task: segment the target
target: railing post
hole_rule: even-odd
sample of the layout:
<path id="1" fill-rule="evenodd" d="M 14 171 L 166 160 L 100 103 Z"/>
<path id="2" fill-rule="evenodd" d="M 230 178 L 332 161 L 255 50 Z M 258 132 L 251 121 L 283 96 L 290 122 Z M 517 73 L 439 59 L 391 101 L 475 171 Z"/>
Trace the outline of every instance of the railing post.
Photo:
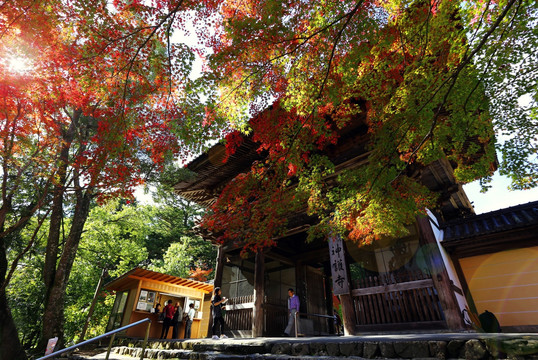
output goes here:
<path id="1" fill-rule="evenodd" d="M 298 335 L 298 315 L 299 313 L 300 312 L 296 311 L 294 317 L 295 325 L 294 323 L 295 332 L 295 336 L 297 339 Z"/>
<path id="2" fill-rule="evenodd" d="M 111 350 L 114 339 L 115 341 L 115 337 L 116 333 L 112 334 L 109 345 L 107 350 L 107 354 L 106 355 L 105 360 L 108 360 L 109 358 L 109 357 Z"/>
<path id="3" fill-rule="evenodd" d="M 145 350 L 147 345 L 147 341 L 148 341 L 151 324 L 152 323 L 148 323 L 148 326 L 147 326 L 144 340 L 142 348 L 142 353 L 140 359 L 141 360 L 145 359 L 144 358 Z"/>

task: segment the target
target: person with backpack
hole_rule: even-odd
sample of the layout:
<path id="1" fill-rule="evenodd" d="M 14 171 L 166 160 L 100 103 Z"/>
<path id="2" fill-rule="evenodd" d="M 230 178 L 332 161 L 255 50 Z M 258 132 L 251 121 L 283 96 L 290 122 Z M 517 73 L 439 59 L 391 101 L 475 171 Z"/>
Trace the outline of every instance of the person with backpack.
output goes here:
<path id="1" fill-rule="evenodd" d="M 162 329 L 160 338 L 162 339 L 166 339 L 167 337 L 169 328 L 172 324 L 172 320 L 174 316 L 175 310 L 174 306 L 172 304 L 172 300 L 168 300 L 167 304 L 164 308 L 163 311 L 164 317 Z"/>
<path id="2" fill-rule="evenodd" d="M 191 330 L 194 317 L 195 316 L 194 303 L 190 303 L 188 312 L 185 315 L 185 333 L 184 338 L 186 339 L 190 339 L 191 337 Z"/>

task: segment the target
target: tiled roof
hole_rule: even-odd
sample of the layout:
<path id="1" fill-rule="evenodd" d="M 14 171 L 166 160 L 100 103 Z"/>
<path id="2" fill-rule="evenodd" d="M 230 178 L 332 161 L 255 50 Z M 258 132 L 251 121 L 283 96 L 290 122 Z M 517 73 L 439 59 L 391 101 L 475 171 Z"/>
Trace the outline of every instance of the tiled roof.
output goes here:
<path id="1" fill-rule="evenodd" d="M 538 201 L 528 203 L 491 212 L 452 221 L 441 224 L 440 228 L 444 231 L 444 235 L 443 242 L 447 242 L 470 238 L 488 234 L 497 233 L 509 230 L 531 226 L 538 225 Z"/>

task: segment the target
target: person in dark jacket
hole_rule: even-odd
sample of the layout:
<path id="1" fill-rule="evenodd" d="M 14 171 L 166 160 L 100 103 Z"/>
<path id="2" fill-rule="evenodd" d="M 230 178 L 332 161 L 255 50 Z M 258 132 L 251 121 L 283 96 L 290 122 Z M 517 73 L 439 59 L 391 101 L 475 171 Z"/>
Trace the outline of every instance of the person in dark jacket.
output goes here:
<path id="1" fill-rule="evenodd" d="M 217 334 L 217 329 L 220 324 L 220 338 L 224 339 L 228 337 L 224 334 L 224 324 L 225 326 L 222 310 L 222 306 L 228 299 L 221 297 L 221 290 L 219 286 L 214 289 L 214 295 L 211 301 L 212 306 L 213 310 L 213 320 L 212 335 L 213 333 L 212 339 L 215 340 L 219 339 L 219 336 Z"/>
<path id="2" fill-rule="evenodd" d="M 166 339 L 167 337 L 169 328 L 172 324 L 172 320 L 174 315 L 175 309 L 173 305 L 172 304 L 172 300 L 168 300 L 167 304 L 164 308 L 163 310 L 164 316 L 163 324 L 160 338 L 162 339 Z"/>

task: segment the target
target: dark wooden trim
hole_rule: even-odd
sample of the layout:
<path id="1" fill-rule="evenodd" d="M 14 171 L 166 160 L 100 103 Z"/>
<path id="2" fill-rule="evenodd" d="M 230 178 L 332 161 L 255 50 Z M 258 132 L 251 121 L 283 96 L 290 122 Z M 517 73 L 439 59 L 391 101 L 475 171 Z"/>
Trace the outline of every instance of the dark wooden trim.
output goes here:
<path id="1" fill-rule="evenodd" d="M 407 290 L 424 288 L 433 286 L 433 279 L 425 279 L 423 280 L 418 280 L 406 282 L 405 283 L 389 284 L 384 285 L 365 288 L 361 288 L 352 290 L 352 295 L 356 297 L 356 296 L 377 294 L 398 291 L 402 291 Z"/>
<path id="2" fill-rule="evenodd" d="M 458 258 L 452 258 L 454 268 L 459 279 L 462 289 L 463 295 L 465 298 L 470 311 L 474 313 L 477 313 L 476 305 L 475 304 L 466 279 L 462 268 L 460 262 Z"/>
<path id="3" fill-rule="evenodd" d="M 419 217 L 417 223 L 421 244 L 426 251 L 424 251 L 427 260 L 429 264 L 433 282 L 438 294 L 439 300 L 444 313 L 448 328 L 451 330 L 462 330 L 465 328 L 456 297 L 452 289 L 452 285 L 439 248 L 428 217 Z"/>
<path id="4" fill-rule="evenodd" d="M 526 227 L 472 237 L 442 242 L 443 247 L 454 257 L 459 258 L 476 256 L 503 251 L 536 246 L 538 239 L 538 226 Z"/>
<path id="5" fill-rule="evenodd" d="M 225 262 L 225 253 L 222 245 L 218 246 L 217 255 L 216 266 L 214 282 L 214 287 L 220 287 L 222 286 L 222 282 L 223 270 Z"/>
<path id="6" fill-rule="evenodd" d="M 452 283 L 452 288 L 454 292 L 462 296 L 464 295 L 462 289 L 459 288 L 459 287 Z"/>
<path id="7" fill-rule="evenodd" d="M 411 330 L 432 330 L 447 329 L 446 322 L 444 321 L 433 321 L 429 322 L 416 322 L 394 323 L 386 324 L 364 325 L 360 325 L 356 327 L 357 333 L 363 332 L 380 331 L 396 331 L 400 330 L 404 331 Z"/>
<path id="8" fill-rule="evenodd" d="M 259 337 L 263 336 L 264 328 L 264 320 L 265 316 L 263 306 L 265 282 L 264 283 L 265 275 L 265 261 L 263 251 L 256 252 L 255 261 L 254 286 L 254 307 L 253 311 L 252 332 L 252 337 Z"/>

